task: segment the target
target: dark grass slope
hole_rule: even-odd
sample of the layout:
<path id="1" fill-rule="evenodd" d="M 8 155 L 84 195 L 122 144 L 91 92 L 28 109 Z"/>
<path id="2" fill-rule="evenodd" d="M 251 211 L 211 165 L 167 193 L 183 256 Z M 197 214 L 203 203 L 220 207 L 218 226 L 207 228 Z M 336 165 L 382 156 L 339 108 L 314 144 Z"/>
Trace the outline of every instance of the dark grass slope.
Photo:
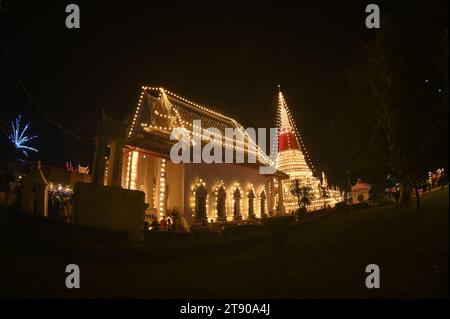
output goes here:
<path id="1" fill-rule="evenodd" d="M 418 213 L 413 205 L 407 209 L 389 206 L 353 211 L 338 212 L 306 223 L 301 227 L 293 226 L 288 229 L 288 235 L 283 245 L 273 244 L 270 239 L 262 240 L 251 240 L 247 245 L 235 238 L 233 245 L 225 245 L 217 242 L 197 244 L 209 247 L 201 254 L 195 254 L 196 246 L 187 245 L 184 254 L 174 245 L 162 246 L 144 258 L 128 260 L 125 255 L 114 258 L 81 258 L 79 254 L 42 254 L 40 250 L 25 249 L 3 241 L 0 245 L 1 262 L 0 271 L 3 277 L 0 286 L 0 297 L 21 297 L 44 298 L 52 297 L 113 298 L 344 298 L 448 298 L 448 189 L 437 191 L 424 197 L 422 210 Z M 81 269 L 81 289 L 69 290 L 65 288 L 65 266 L 70 263 L 78 263 Z M 365 286 L 365 266 L 372 263 L 379 264 L 381 271 L 381 289 L 369 291 Z"/>

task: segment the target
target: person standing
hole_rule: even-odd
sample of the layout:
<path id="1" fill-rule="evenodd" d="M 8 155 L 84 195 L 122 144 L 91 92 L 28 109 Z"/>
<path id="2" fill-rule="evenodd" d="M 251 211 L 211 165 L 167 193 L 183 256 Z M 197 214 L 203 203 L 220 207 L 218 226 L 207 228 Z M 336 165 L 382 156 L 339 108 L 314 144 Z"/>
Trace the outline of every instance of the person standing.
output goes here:
<path id="1" fill-rule="evenodd" d="M 166 216 L 163 216 L 163 217 L 160 222 L 160 226 L 162 231 L 167 231 L 167 221 Z"/>

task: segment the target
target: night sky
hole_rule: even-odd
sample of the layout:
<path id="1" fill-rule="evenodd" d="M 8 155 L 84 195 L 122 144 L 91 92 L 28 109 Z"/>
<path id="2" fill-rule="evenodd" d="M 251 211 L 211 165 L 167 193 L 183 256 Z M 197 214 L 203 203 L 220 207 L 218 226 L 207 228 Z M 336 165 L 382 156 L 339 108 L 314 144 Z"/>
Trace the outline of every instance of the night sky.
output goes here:
<path id="1" fill-rule="evenodd" d="M 162 86 L 180 95 L 233 117 L 247 127 L 271 127 L 275 126 L 277 83 L 281 86 L 312 159 L 317 169 L 326 169 L 330 160 L 328 146 L 324 139 L 324 130 L 343 97 L 345 90 L 345 69 L 351 64 L 357 41 L 373 37 L 374 31 L 365 28 L 365 6 L 372 1 L 207 1 L 185 1 L 181 2 L 163 1 L 38 1 L 2 0 L 4 9 L 0 14 L 1 35 L 15 69 L 30 94 L 51 117 L 73 133 L 89 137 L 94 137 L 97 118 L 102 107 L 112 114 L 124 117 L 135 108 L 141 85 Z M 39 134 L 36 144 L 40 151 L 33 157 L 62 168 L 66 160 L 90 165 L 93 158 L 93 146 L 71 136 L 45 120 L 42 114 L 17 83 L 4 54 L 0 51 L 0 120 L 4 125 L 20 113 L 32 124 L 32 132 Z M 81 12 L 81 29 L 66 29 L 65 24 L 65 6 L 70 3 L 79 4 Z M 409 5 L 408 1 L 377 1 L 382 14 Z"/>

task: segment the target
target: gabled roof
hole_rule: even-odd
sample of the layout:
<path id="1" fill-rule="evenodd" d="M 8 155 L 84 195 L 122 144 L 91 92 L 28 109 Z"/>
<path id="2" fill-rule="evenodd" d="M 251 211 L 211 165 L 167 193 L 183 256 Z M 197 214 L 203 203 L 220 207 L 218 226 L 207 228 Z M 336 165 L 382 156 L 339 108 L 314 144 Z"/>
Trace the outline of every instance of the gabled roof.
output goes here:
<path id="1" fill-rule="evenodd" d="M 361 190 L 369 190 L 371 189 L 371 185 L 367 183 L 359 182 L 358 183 L 352 186 L 352 191 Z"/>
<path id="2" fill-rule="evenodd" d="M 270 159 L 258 146 L 239 123 L 234 119 L 209 108 L 188 100 L 174 93 L 163 88 L 149 87 L 143 87 L 135 112 L 130 119 L 129 127 L 127 132 L 130 141 L 145 137 L 156 133 L 169 135 L 172 128 L 178 127 L 182 127 L 193 133 L 193 120 L 201 120 L 201 126 L 204 132 L 202 138 L 206 142 L 215 133 L 208 130 L 210 128 L 218 129 L 221 133 L 223 142 L 225 147 L 233 147 L 242 151 L 248 154 L 249 145 L 260 155 L 259 159 L 263 159 L 262 163 L 271 163 Z M 229 143 L 234 142 L 225 136 L 225 128 L 237 129 L 244 138 L 244 144 L 238 143 L 234 146 Z"/>

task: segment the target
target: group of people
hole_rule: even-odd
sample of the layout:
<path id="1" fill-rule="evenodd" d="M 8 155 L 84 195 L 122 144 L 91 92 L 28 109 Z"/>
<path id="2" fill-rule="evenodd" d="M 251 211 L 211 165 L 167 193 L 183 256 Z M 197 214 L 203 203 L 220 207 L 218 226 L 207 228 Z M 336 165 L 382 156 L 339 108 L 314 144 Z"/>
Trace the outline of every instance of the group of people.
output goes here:
<path id="1" fill-rule="evenodd" d="M 443 186 L 447 183 L 447 177 L 446 173 L 443 168 L 439 168 L 441 169 L 436 170 L 436 172 L 429 172 L 428 186 L 430 190 L 436 187 L 441 187 L 442 190 Z"/>
<path id="2" fill-rule="evenodd" d="M 152 221 L 150 225 L 149 225 L 148 221 L 144 223 L 144 229 L 149 230 L 171 231 L 175 231 L 178 227 L 177 220 L 176 216 L 170 215 L 172 216 L 166 216 L 164 215 L 158 222 L 158 220 L 157 216 L 153 215 L 151 217 Z"/>
<path id="3" fill-rule="evenodd" d="M 71 223 L 72 221 L 72 210 L 73 204 L 71 195 L 66 193 L 55 191 L 50 191 L 48 198 L 48 217 L 61 220 Z"/>
<path id="4" fill-rule="evenodd" d="M 169 216 L 168 217 L 164 216 L 163 216 L 160 221 L 160 230 L 163 231 L 172 231 L 176 230 L 176 226 L 177 227 L 175 219 L 174 219 Z"/>

